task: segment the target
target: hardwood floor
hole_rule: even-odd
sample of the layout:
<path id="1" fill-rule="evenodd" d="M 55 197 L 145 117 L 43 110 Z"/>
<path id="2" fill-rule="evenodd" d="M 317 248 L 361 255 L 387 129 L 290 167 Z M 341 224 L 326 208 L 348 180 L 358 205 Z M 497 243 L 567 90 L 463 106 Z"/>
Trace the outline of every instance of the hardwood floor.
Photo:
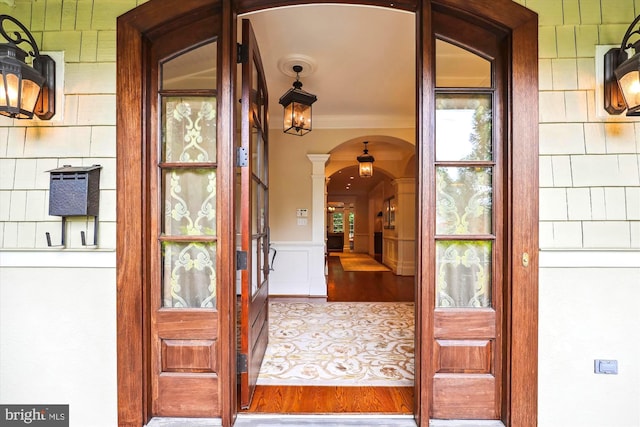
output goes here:
<path id="1" fill-rule="evenodd" d="M 412 387 L 353 387 L 315 386 L 311 384 L 303 386 L 257 386 L 250 408 L 243 412 L 263 413 L 311 414 L 316 413 L 364 413 L 409 414 L 413 412 L 414 392 Z M 405 302 L 414 300 L 414 277 L 396 276 L 391 272 L 344 272 L 338 256 L 328 256 L 328 301 L 337 302 Z"/>
<path id="2" fill-rule="evenodd" d="M 260 413 L 276 413 L 299 414 L 322 413 L 373 413 L 396 414 L 409 414 L 413 412 L 413 387 L 345 387 L 323 386 L 257 386 L 252 402 L 251 407 L 247 412 Z"/>
<path id="3" fill-rule="evenodd" d="M 403 302 L 414 301 L 415 286 L 414 281 L 414 276 L 397 276 L 391 272 L 344 272 L 338 256 L 327 256 L 328 270 L 328 301 L 337 302 Z"/>

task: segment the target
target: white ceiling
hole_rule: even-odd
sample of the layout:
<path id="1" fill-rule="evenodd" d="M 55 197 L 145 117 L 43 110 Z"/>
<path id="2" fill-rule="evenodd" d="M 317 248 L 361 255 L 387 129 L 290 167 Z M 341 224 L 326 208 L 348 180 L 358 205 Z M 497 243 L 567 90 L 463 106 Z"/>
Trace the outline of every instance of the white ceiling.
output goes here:
<path id="1" fill-rule="evenodd" d="M 308 64 L 300 75 L 303 89 L 316 95 L 318 99 L 313 105 L 313 128 L 413 127 L 415 122 L 415 14 L 378 7 L 324 4 L 285 7 L 252 13 L 240 17 L 250 19 L 261 53 L 270 98 L 269 107 L 272 128 L 281 122 L 282 108 L 278 103 L 279 99 L 291 86 L 296 77 L 289 70 L 295 63 Z M 284 70 L 291 75 L 286 75 L 278 65 L 283 62 L 289 64 Z"/>

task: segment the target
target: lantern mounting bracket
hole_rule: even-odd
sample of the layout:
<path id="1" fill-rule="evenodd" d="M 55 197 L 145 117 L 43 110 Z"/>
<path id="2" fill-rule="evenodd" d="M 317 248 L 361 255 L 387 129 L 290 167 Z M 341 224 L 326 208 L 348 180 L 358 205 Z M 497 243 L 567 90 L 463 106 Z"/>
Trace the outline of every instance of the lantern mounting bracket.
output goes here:
<path id="1" fill-rule="evenodd" d="M 0 34 L 8 41 L 16 45 L 23 43 L 27 43 L 32 47 L 32 51 L 27 53 L 31 56 L 38 58 L 41 56 L 35 40 L 31 34 L 28 30 L 24 25 L 14 18 L 8 15 L 0 15 Z M 6 20 L 10 21 L 16 25 L 24 32 L 28 39 L 23 38 L 21 34 L 17 31 L 13 31 L 13 37 L 6 32 L 4 28 L 4 24 Z"/>

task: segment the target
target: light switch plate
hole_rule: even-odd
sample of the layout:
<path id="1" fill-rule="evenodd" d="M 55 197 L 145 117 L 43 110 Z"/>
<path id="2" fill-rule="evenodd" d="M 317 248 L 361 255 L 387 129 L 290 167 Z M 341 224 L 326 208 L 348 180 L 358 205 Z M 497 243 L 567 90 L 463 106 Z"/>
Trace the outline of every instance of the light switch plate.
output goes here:
<path id="1" fill-rule="evenodd" d="M 611 360 L 595 359 L 594 362 L 594 373 L 599 374 L 609 374 L 618 375 L 618 360 Z"/>

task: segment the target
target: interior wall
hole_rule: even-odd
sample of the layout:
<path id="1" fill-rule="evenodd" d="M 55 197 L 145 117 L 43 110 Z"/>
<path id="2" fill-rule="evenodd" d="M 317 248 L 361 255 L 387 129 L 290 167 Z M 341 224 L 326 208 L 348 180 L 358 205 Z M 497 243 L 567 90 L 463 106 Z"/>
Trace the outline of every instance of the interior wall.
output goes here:
<path id="1" fill-rule="evenodd" d="M 270 149 L 269 153 L 270 169 L 270 215 L 271 237 L 272 241 L 311 241 L 311 219 L 307 220 L 307 225 L 297 225 L 296 210 L 300 208 L 311 208 L 311 185 L 312 163 L 306 158 L 307 154 L 327 154 L 334 148 L 346 141 L 366 135 L 386 135 L 398 138 L 411 142 L 415 142 L 415 131 L 410 129 L 315 129 L 302 137 L 286 134 L 279 129 L 272 128 L 269 133 Z M 272 120 L 278 123 L 277 118 L 281 111 L 271 113 Z M 309 215 L 315 214 L 309 210 Z"/>

